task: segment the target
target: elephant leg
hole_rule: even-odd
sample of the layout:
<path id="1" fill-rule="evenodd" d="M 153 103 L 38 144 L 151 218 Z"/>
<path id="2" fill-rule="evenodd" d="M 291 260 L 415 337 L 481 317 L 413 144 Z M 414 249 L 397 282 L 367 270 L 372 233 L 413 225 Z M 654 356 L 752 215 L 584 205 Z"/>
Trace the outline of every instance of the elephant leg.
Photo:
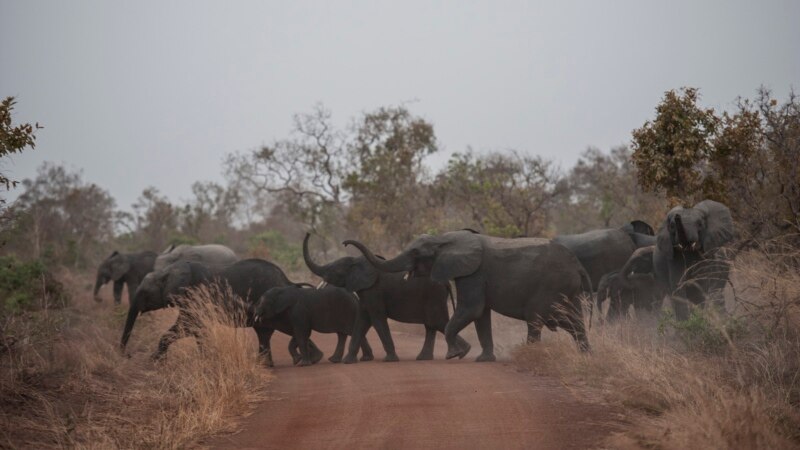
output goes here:
<path id="1" fill-rule="evenodd" d="M 528 328 L 527 337 L 527 343 L 535 343 L 541 341 L 541 329 L 543 325 L 535 319 L 529 319 L 527 322 L 527 330 Z"/>
<path id="2" fill-rule="evenodd" d="M 263 357 L 267 366 L 273 368 L 274 364 L 272 357 L 270 342 L 271 342 L 271 337 L 274 332 L 274 329 L 268 328 L 257 328 L 253 327 L 257 335 L 259 343 L 259 355 Z"/>
<path id="3" fill-rule="evenodd" d="M 176 323 L 172 326 L 171 326 L 165 334 L 163 334 L 159 341 L 157 349 L 151 356 L 151 359 L 155 360 L 159 360 L 163 358 L 170 345 L 179 338 L 179 333 L 180 329 L 178 324 Z"/>
<path id="4" fill-rule="evenodd" d="M 301 360 L 301 356 L 299 352 L 299 345 L 297 340 L 293 335 L 289 342 L 288 346 L 288 350 L 292 358 L 293 365 L 297 365 Z"/>
<path id="5" fill-rule="evenodd" d="M 581 352 L 588 352 L 590 349 L 589 341 L 587 336 L 583 319 L 581 315 L 568 314 L 558 318 L 558 326 L 570 333 L 573 338 L 576 342 Z"/>
<path id="6" fill-rule="evenodd" d="M 155 360 L 159 360 L 163 358 L 169 347 L 172 343 L 188 334 L 198 336 L 196 327 L 187 315 L 181 310 L 176 321 L 160 339 L 157 349 L 151 356 L 151 359 Z"/>
<path id="7" fill-rule="evenodd" d="M 311 329 L 295 329 L 294 334 L 298 344 L 301 356 L 301 361 L 299 362 L 299 366 L 308 366 L 312 365 L 312 362 L 310 356 L 309 340 L 311 332 Z"/>
<path id="8" fill-rule="evenodd" d="M 124 281 L 120 280 L 118 281 L 114 281 L 113 288 L 113 293 L 114 303 L 118 305 L 121 304 L 122 290 L 123 292 L 124 285 Z"/>
<path id="9" fill-rule="evenodd" d="M 456 335 L 455 342 L 456 347 L 460 349 L 464 354 L 459 358 L 462 358 L 468 354 L 471 349 L 471 345 L 464 339 L 460 335 Z M 444 336 L 445 332 L 446 324 L 437 327 L 437 331 L 441 332 Z"/>
<path id="10" fill-rule="evenodd" d="M 428 325 L 425 325 L 426 332 L 423 346 L 420 352 L 416 358 L 418 360 L 432 360 L 433 358 L 434 349 L 436 333 L 436 329 Z"/>
<path id="11" fill-rule="evenodd" d="M 474 322 L 479 341 L 482 348 L 482 353 L 476 358 L 476 362 L 488 362 L 495 361 L 496 358 L 493 352 L 493 339 L 491 325 L 491 311 L 489 308 L 485 308 L 484 312 Z"/>
<path id="12" fill-rule="evenodd" d="M 332 356 L 328 360 L 333 363 L 338 363 L 342 361 L 342 357 L 347 336 L 345 333 L 337 333 L 337 343 L 336 348 Z"/>
<path id="13" fill-rule="evenodd" d="M 357 362 L 357 353 L 362 341 L 366 341 L 366 334 L 371 326 L 370 320 L 368 312 L 364 310 L 360 310 L 356 319 L 347 354 L 343 361 L 346 364 L 351 364 Z"/>
<path id="14" fill-rule="evenodd" d="M 383 362 L 394 362 L 399 361 L 399 357 L 397 355 L 386 317 L 382 317 L 373 319 L 373 325 L 376 330 L 383 345 L 386 355 Z"/>
<path id="15" fill-rule="evenodd" d="M 309 337 L 308 342 L 308 349 L 310 356 L 310 360 L 312 364 L 315 364 L 322 360 L 324 354 Z M 310 330 L 309 333 L 310 335 Z"/>
<path id="16" fill-rule="evenodd" d="M 460 347 L 457 338 L 460 331 L 470 323 L 477 319 L 484 311 L 485 301 L 483 279 L 479 277 L 467 277 L 456 280 L 456 289 L 459 300 L 454 312 L 452 316 L 445 327 L 445 336 L 448 346 L 448 351 L 445 359 L 450 359 L 455 357 L 463 358 L 470 347 Z"/>
<path id="17" fill-rule="evenodd" d="M 688 320 L 689 316 L 689 312 L 690 306 L 688 300 L 682 296 L 674 295 L 670 297 L 676 320 L 683 321 Z"/>
<path id="18" fill-rule="evenodd" d="M 372 349 L 366 337 L 367 336 L 362 336 L 361 343 L 361 348 L 362 354 L 361 361 L 373 361 L 374 357 Z"/>

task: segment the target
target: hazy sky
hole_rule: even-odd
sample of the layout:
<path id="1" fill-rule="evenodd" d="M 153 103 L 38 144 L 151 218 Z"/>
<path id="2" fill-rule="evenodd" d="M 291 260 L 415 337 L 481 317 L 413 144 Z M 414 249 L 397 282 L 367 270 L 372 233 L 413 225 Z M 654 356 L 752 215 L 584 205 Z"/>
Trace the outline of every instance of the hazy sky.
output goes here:
<path id="1" fill-rule="evenodd" d="M 737 96 L 751 96 L 762 83 L 783 98 L 791 86 L 800 89 L 800 2 L 599 1 L 573 2 L 428 2 L 249 2 L 159 1 L 111 2 L 0 0 L 0 96 L 18 96 L 17 120 L 42 122 L 35 150 L 16 157 L 2 169 L 18 179 L 32 176 L 41 161 L 57 161 L 84 170 L 84 178 L 108 189 L 126 210 L 145 187 L 153 185 L 174 200 L 187 199 L 194 180 L 220 180 L 220 161 L 226 153 L 250 149 L 288 135 L 293 113 L 309 111 L 319 101 L 331 109 L 338 124 L 379 106 L 410 102 L 411 111 L 433 122 L 443 150 L 429 162 L 439 168 L 450 154 L 470 146 L 479 151 L 511 148 L 557 160 L 566 169 L 589 144 L 604 149 L 630 141 L 630 131 L 648 119 L 664 91 L 688 85 L 701 88 L 704 105 L 730 109 Z"/>

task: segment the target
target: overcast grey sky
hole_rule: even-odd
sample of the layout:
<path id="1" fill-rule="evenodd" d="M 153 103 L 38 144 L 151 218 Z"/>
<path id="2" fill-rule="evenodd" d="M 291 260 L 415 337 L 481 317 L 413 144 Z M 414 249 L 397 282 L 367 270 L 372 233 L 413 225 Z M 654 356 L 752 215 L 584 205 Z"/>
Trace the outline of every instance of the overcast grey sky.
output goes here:
<path id="1" fill-rule="evenodd" d="M 439 168 L 450 154 L 470 146 L 479 151 L 511 148 L 553 159 L 568 168 L 590 144 L 605 149 L 630 141 L 630 131 L 648 119 L 665 90 L 689 85 L 701 88 L 704 105 L 730 109 L 738 95 L 751 96 L 762 83 L 783 98 L 791 87 L 800 88 L 800 1 L 741 2 L 652 1 L 580 2 L 352 2 L 58 1 L 0 1 L 0 96 L 18 96 L 17 120 L 42 122 L 35 150 L 16 157 L 3 169 L 18 179 L 32 176 L 41 161 L 57 161 L 84 170 L 84 178 L 109 190 L 125 210 L 146 186 L 155 186 L 174 200 L 187 199 L 194 180 L 220 180 L 220 161 L 226 153 L 250 149 L 288 134 L 293 113 L 309 111 L 319 101 L 331 109 L 339 125 L 364 110 L 411 101 L 410 110 L 433 122 L 443 150 L 429 162 Z"/>

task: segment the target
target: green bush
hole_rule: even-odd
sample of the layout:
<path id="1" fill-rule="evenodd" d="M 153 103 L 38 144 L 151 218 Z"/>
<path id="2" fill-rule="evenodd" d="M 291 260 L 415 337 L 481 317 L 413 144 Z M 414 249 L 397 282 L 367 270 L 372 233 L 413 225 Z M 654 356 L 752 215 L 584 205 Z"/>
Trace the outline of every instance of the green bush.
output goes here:
<path id="1" fill-rule="evenodd" d="M 24 310 L 32 310 L 47 307 L 61 307 L 67 303 L 68 297 L 62 284 L 53 277 L 41 261 L 22 262 L 13 256 L 2 256 L 0 260 L 0 300 L 0 315 L 18 313 Z"/>
<path id="2" fill-rule="evenodd" d="M 671 312 L 667 312 L 661 319 L 659 323 L 659 333 L 664 334 L 669 329 L 673 329 L 679 340 L 685 345 L 688 350 L 709 354 L 715 354 L 722 353 L 728 348 L 728 344 L 734 342 L 745 334 L 745 327 L 742 319 L 733 317 L 723 318 L 713 314 L 709 309 L 694 308 L 688 320 L 678 321 Z"/>
<path id="3" fill-rule="evenodd" d="M 300 244 L 288 242 L 284 236 L 279 232 L 274 230 L 269 230 L 258 234 L 250 238 L 250 252 L 257 256 L 265 258 L 277 264 L 286 270 L 298 270 L 303 266 L 302 249 Z"/>

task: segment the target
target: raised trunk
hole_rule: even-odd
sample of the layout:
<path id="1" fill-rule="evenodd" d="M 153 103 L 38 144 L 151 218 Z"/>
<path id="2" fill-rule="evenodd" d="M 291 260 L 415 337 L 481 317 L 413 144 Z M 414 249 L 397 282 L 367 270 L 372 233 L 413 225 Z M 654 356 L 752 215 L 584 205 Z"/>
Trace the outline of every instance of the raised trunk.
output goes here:
<path id="1" fill-rule="evenodd" d="M 131 301 L 129 306 L 129 310 L 124 329 L 121 340 L 120 347 L 124 350 L 126 346 L 130 336 L 132 329 L 139 314 L 140 313 L 138 303 L 135 297 Z"/>
<path id="2" fill-rule="evenodd" d="M 303 255 L 305 263 L 311 272 L 318 276 L 323 277 L 324 275 L 324 268 L 315 263 L 311 258 L 308 249 L 308 242 L 310 237 L 310 233 L 306 233 L 303 243 Z"/>
<path id="3" fill-rule="evenodd" d="M 684 248 L 688 246 L 688 239 L 683 225 L 681 216 L 678 214 L 676 214 L 675 219 L 675 223 L 677 235 L 680 247 Z"/>
<path id="4" fill-rule="evenodd" d="M 369 262 L 375 267 L 384 272 L 403 272 L 410 271 L 413 267 L 413 261 L 406 253 L 402 253 L 396 257 L 390 260 L 383 260 L 377 257 L 364 245 L 358 241 L 352 240 L 347 240 L 342 243 L 346 246 L 352 245 L 359 249 Z"/>

